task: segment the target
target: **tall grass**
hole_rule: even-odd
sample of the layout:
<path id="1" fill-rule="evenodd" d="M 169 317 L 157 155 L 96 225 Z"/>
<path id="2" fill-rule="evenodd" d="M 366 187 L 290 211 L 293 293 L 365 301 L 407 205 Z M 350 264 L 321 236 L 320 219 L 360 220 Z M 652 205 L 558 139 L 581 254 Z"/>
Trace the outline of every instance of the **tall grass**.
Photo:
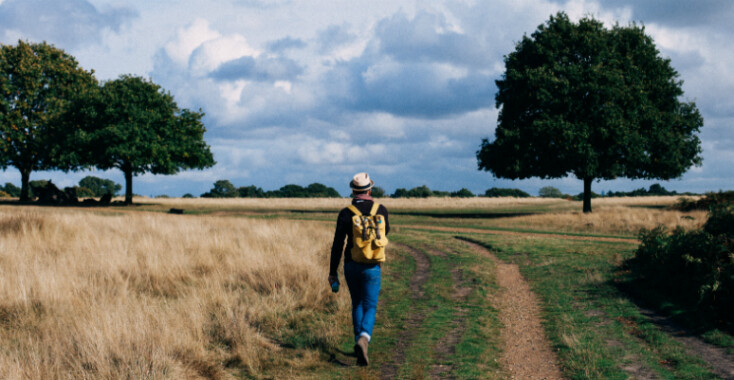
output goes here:
<path id="1" fill-rule="evenodd" d="M 652 229 L 659 225 L 672 229 L 679 226 L 685 230 L 692 230 L 701 227 L 707 219 L 706 212 L 697 210 L 688 212 L 683 212 L 675 210 L 628 207 L 621 205 L 602 205 L 593 212 L 585 214 L 581 212 L 556 212 L 516 217 L 503 219 L 495 224 L 507 227 L 524 228 L 572 232 L 584 232 L 635 235 L 642 229 Z"/>
<path id="2" fill-rule="evenodd" d="M 256 220 L 147 213 L 106 216 L 70 210 L 56 211 L 0 208 L 0 379 L 42 379 L 79 378 L 110 379 L 128 378 L 181 379 L 207 378 L 222 379 L 243 375 L 258 377 L 266 368 L 281 365 L 288 356 L 282 347 L 294 334 L 300 341 L 301 356 L 318 356 L 316 348 L 336 345 L 339 330 L 332 328 L 346 313 L 346 297 L 332 297 L 326 282 L 331 231 L 328 227 L 283 220 Z"/>

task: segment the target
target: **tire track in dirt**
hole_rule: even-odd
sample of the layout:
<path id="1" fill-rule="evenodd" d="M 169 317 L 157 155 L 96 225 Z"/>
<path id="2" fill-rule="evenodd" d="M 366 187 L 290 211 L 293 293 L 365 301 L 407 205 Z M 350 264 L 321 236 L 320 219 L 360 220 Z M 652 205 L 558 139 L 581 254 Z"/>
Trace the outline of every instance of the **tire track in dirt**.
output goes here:
<path id="1" fill-rule="evenodd" d="M 487 257 L 493 261 L 497 269 L 496 276 L 498 284 L 502 290 L 493 300 L 499 312 L 499 318 L 503 326 L 501 332 L 501 339 L 503 347 L 500 363 L 504 370 L 509 374 L 511 379 L 563 379 L 561 372 L 557 364 L 557 359 L 546 338 L 541 323 L 539 303 L 526 281 L 522 277 L 516 264 L 507 264 L 498 259 L 487 249 L 477 244 L 465 241 L 477 254 Z"/>
<path id="2" fill-rule="evenodd" d="M 434 349 L 435 361 L 430 370 L 430 378 L 447 379 L 455 379 L 451 373 L 454 369 L 453 364 L 446 365 L 440 364 L 447 361 L 450 357 L 456 353 L 456 347 L 460 342 L 467 327 L 466 322 L 466 318 L 467 310 L 461 306 L 472 291 L 474 289 L 468 286 L 464 286 L 462 269 L 455 267 L 451 269 L 451 274 L 453 286 L 453 292 L 451 297 L 456 306 L 453 314 L 453 318 L 451 323 L 452 329 L 443 337 L 439 339 L 438 343 Z M 440 256 L 447 256 L 443 251 L 435 251 L 431 250 L 430 253 Z M 453 252 L 454 256 L 459 253 Z"/>
<path id="3" fill-rule="evenodd" d="M 399 367 L 405 362 L 405 351 L 410 345 L 418 329 L 422 324 L 426 316 L 425 314 L 414 310 L 409 310 L 406 325 L 402 331 L 398 335 L 394 354 L 392 356 L 393 360 L 389 363 L 383 364 L 380 368 L 381 379 L 393 379 L 397 377 Z M 425 253 L 404 244 L 397 244 L 401 249 L 408 252 L 416 262 L 416 269 L 411 278 L 409 284 L 411 299 L 415 301 L 426 299 L 424 286 L 430 275 L 430 261 L 428 257 Z"/>
<path id="4" fill-rule="evenodd" d="M 499 230 L 493 230 L 473 228 L 438 226 L 404 225 L 397 228 L 401 228 L 425 230 L 440 231 L 459 233 L 495 234 L 496 235 L 527 236 L 532 236 L 552 238 L 568 240 L 596 241 L 609 242 L 619 242 L 633 244 L 640 244 L 640 240 L 635 239 L 607 237 L 589 236 L 581 236 L 549 233 L 527 232 L 523 232 Z"/>

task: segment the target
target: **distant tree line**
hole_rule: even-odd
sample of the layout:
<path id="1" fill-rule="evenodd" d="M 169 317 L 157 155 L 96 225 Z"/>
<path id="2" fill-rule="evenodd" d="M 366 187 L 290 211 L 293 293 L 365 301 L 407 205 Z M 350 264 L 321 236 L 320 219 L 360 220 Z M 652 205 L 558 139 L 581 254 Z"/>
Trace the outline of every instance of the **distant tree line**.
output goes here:
<path id="1" fill-rule="evenodd" d="M 277 190 L 265 191 L 260 187 L 253 185 L 240 187 L 236 187 L 228 180 L 219 180 L 214 183 L 212 190 L 200 195 L 203 198 L 303 198 L 319 198 L 342 197 L 334 188 L 318 183 L 313 183 L 305 187 L 294 184 L 289 184 L 284 186 Z"/>
<path id="2" fill-rule="evenodd" d="M 122 186 L 109 179 L 105 179 L 92 176 L 87 176 L 79 181 L 78 185 L 73 187 L 78 197 L 82 198 L 97 197 L 101 197 L 109 193 L 112 196 L 116 196 L 122 188 Z M 9 182 L 4 185 L 0 185 L 0 197 L 14 197 L 19 198 L 21 194 L 21 188 Z M 51 181 L 47 180 L 29 180 L 30 196 L 32 197 L 36 195 L 40 189 L 46 186 Z"/>
<path id="3" fill-rule="evenodd" d="M 611 191 L 600 194 L 593 192 L 590 193 L 591 198 L 608 197 L 628 197 L 651 196 L 663 196 L 686 195 L 696 195 L 689 192 L 679 193 L 676 191 L 669 191 L 659 184 L 653 184 L 647 189 L 641 188 L 626 192 L 624 191 Z M 551 186 L 541 187 L 539 191 L 539 196 L 546 198 L 562 198 L 574 200 L 583 200 L 584 193 L 580 193 L 576 195 L 563 194 L 559 189 Z"/>
<path id="4" fill-rule="evenodd" d="M 425 185 L 422 185 L 411 189 L 397 188 L 391 196 L 393 198 L 417 198 L 440 197 L 476 197 L 470 190 L 463 188 L 457 191 L 451 192 L 446 191 L 432 190 Z"/>

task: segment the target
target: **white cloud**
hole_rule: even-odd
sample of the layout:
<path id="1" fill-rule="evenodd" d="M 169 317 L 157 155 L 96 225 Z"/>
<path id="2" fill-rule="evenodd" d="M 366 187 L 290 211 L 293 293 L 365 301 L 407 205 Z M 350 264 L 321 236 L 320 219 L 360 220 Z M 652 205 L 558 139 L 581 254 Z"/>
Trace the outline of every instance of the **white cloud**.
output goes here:
<path id="1" fill-rule="evenodd" d="M 192 51 L 189 60 L 189 66 L 194 75 L 201 76 L 205 76 L 215 69 L 223 63 L 229 61 L 245 56 L 255 57 L 261 53 L 249 46 L 245 38 L 240 35 L 228 35 L 226 36 L 221 36 L 205 41 Z"/>
<path id="2" fill-rule="evenodd" d="M 175 37 L 165 45 L 164 49 L 167 55 L 175 62 L 184 67 L 188 66 L 189 58 L 194 51 L 204 43 L 221 37 L 220 33 L 210 28 L 208 20 L 202 19 L 196 19 L 194 22 L 186 27 L 178 29 Z"/>
<path id="3" fill-rule="evenodd" d="M 386 148 L 383 144 L 377 144 L 362 146 L 339 142 L 318 141 L 313 139 L 306 139 L 297 151 L 299 156 L 305 163 L 318 165 L 331 164 L 349 165 L 367 162 L 371 164 L 378 164 L 383 162 Z"/>

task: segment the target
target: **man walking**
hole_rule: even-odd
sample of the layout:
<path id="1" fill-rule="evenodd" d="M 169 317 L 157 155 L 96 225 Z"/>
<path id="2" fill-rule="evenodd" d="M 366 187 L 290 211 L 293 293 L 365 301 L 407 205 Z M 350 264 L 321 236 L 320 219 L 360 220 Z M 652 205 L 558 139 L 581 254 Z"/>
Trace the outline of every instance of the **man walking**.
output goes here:
<path id="1" fill-rule="evenodd" d="M 352 206 L 342 209 L 337 217 L 337 224 L 331 251 L 330 270 L 328 278 L 330 285 L 338 281 L 337 271 L 343 252 L 344 256 L 344 274 L 351 298 L 352 304 L 352 315 L 355 340 L 355 353 L 357 357 L 357 365 L 369 365 L 368 352 L 368 345 L 371 339 L 375 318 L 381 281 L 381 265 L 379 261 L 384 261 L 384 256 L 377 262 L 364 263 L 355 261 L 352 256 L 352 252 L 355 242 L 353 230 L 353 219 L 355 215 L 382 215 L 376 217 L 375 229 L 379 238 L 381 228 L 377 228 L 378 224 L 382 224 L 384 219 L 384 234 L 389 233 L 388 210 L 382 205 L 373 210 L 374 201 L 371 196 L 371 190 L 374 184 L 367 173 L 357 173 L 349 184 L 353 193 Z M 345 236 L 347 240 L 346 248 L 344 244 Z"/>

